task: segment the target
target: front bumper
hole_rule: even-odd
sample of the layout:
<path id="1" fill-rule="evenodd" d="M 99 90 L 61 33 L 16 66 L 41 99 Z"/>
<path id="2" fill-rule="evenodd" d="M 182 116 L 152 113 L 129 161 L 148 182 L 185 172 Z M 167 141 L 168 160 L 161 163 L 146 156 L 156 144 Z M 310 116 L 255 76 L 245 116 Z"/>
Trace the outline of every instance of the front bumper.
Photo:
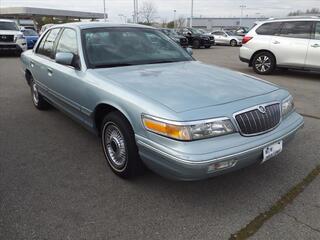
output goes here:
<path id="1" fill-rule="evenodd" d="M 268 133 L 259 136 L 251 137 L 243 137 L 237 133 L 226 136 L 229 144 L 224 146 L 221 150 L 209 153 L 197 154 L 186 154 L 176 149 L 172 149 L 140 136 L 136 135 L 137 144 L 139 149 L 139 153 L 142 160 L 150 169 L 165 177 L 178 180 L 197 180 L 204 179 L 223 174 L 229 172 L 234 171 L 258 162 L 261 162 L 263 149 L 268 146 L 280 140 L 282 140 L 284 144 L 291 140 L 295 134 L 304 124 L 303 118 L 298 113 L 292 113 L 274 130 Z M 213 171 L 209 170 L 211 165 L 218 163 L 224 162 L 226 161 L 234 161 L 237 163 L 229 168 L 217 171 Z M 209 143 L 220 145 L 220 141 L 223 137 L 218 137 Z M 242 143 L 240 143 L 231 139 L 232 138 L 242 139 Z M 199 143 L 208 144 L 207 140 Z M 184 147 L 189 143 L 185 141 Z M 224 139 L 222 142 L 226 142 Z"/>
<path id="2" fill-rule="evenodd" d="M 28 44 L 24 43 L 22 45 L 15 43 L 0 43 L 0 51 L 23 51 L 27 50 L 27 45 Z"/>

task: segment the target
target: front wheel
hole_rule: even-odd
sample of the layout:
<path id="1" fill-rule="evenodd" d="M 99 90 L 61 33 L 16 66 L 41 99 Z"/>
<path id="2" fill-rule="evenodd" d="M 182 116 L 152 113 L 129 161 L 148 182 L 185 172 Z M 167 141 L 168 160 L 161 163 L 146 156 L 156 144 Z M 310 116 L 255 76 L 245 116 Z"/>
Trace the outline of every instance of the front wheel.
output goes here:
<path id="1" fill-rule="evenodd" d="M 274 72 L 276 66 L 276 62 L 275 58 L 271 53 L 267 52 L 263 52 L 259 53 L 253 58 L 252 65 L 254 71 L 259 74 L 263 75 L 267 75 L 273 73 L 273 70 Z"/>
<path id="2" fill-rule="evenodd" d="M 33 78 L 31 77 L 30 81 L 30 85 L 31 91 L 32 101 L 35 107 L 39 110 L 47 110 L 50 106 L 50 105 L 43 97 L 39 92 L 38 89 L 38 87 L 35 82 Z"/>
<path id="3" fill-rule="evenodd" d="M 199 49 L 200 47 L 200 41 L 196 39 L 196 40 L 193 41 L 193 45 L 192 45 L 194 49 Z"/>
<path id="4" fill-rule="evenodd" d="M 144 172 L 144 166 L 139 156 L 138 151 L 136 144 L 133 130 L 130 124 L 126 118 L 122 114 L 118 112 L 111 112 L 105 116 L 102 124 L 101 131 L 101 138 L 103 150 L 106 159 L 108 164 L 114 173 L 119 176 L 123 178 L 132 178 L 137 176 Z"/>

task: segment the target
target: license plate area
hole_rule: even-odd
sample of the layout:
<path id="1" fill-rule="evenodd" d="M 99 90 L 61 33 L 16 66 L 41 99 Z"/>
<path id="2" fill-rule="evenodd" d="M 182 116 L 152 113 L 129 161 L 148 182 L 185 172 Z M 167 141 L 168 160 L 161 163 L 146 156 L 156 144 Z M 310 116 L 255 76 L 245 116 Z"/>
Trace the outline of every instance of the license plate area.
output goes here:
<path id="1" fill-rule="evenodd" d="M 283 141 L 281 140 L 264 148 L 263 151 L 263 159 L 261 163 L 263 163 L 274 157 L 280 153 L 282 152 L 283 146 Z"/>

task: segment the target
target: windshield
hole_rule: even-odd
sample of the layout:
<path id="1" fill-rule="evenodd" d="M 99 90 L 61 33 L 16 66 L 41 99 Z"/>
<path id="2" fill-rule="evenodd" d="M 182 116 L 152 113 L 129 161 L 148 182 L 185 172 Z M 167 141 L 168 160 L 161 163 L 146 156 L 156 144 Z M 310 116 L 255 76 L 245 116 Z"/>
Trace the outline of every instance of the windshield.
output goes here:
<path id="1" fill-rule="evenodd" d="M 17 25 L 15 24 L 17 23 L 11 22 L 0 22 L 0 30 L 10 30 L 19 31 L 19 29 Z"/>
<path id="2" fill-rule="evenodd" d="M 192 33 L 193 34 L 202 34 L 202 32 L 200 30 L 196 29 L 192 28 L 194 29 L 190 29 L 190 30 Z"/>
<path id="3" fill-rule="evenodd" d="M 26 36 L 38 36 L 37 32 L 33 31 L 35 30 L 28 29 L 26 29 L 22 31 L 25 37 Z"/>
<path id="4" fill-rule="evenodd" d="M 94 28 L 90 29 L 82 30 L 82 36 L 84 51 L 89 67 L 94 68 L 102 68 L 109 67 L 126 66 L 144 64 L 150 64 L 185 61 L 190 61 L 194 59 L 182 48 L 173 42 L 169 37 L 157 30 L 141 28 Z"/>

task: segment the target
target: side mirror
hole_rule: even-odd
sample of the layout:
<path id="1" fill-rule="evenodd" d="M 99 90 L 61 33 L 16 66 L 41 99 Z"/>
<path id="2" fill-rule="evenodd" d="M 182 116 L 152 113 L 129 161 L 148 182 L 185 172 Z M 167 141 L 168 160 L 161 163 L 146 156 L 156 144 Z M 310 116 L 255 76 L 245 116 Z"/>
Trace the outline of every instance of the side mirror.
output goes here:
<path id="1" fill-rule="evenodd" d="M 191 57 L 193 54 L 193 50 L 190 48 L 186 48 L 186 50 Z"/>
<path id="2" fill-rule="evenodd" d="M 76 57 L 73 53 L 63 52 L 57 52 L 55 57 L 55 61 L 60 64 L 68 66 L 71 66 L 78 70 L 80 69 L 79 62 L 80 61 L 76 61 Z"/>

